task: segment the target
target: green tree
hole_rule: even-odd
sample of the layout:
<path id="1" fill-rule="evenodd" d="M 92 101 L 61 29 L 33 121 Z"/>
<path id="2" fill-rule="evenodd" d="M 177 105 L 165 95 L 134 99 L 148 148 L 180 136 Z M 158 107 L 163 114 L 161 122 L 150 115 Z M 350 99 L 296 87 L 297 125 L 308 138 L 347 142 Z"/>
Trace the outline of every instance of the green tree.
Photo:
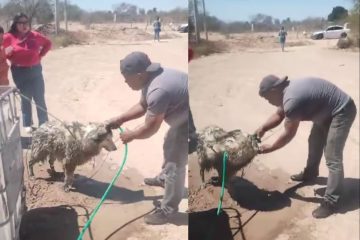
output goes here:
<path id="1" fill-rule="evenodd" d="M 3 7 L 1 14 L 2 16 L 6 16 L 8 19 L 12 19 L 14 15 L 20 12 L 27 14 L 31 23 L 33 18 L 36 18 L 39 23 L 47 23 L 53 20 L 53 14 L 52 5 L 51 5 L 49 0 L 9 0 Z"/>
<path id="2" fill-rule="evenodd" d="M 341 21 L 347 18 L 348 16 L 348 10 L 341 6 L 335 6 L 332 11 L 328 16 L 328 21 L 335 22 Z"/>

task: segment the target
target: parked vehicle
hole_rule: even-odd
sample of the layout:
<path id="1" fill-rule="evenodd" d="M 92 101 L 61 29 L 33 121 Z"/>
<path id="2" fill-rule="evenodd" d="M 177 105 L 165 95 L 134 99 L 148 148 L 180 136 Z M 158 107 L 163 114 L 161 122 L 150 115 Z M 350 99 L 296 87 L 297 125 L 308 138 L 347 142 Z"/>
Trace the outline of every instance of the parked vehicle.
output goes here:
<path id="1" fill-rule="evenodd" d="M 21 141 L 19 119 L 17 115 L 17 111 L 15 101 L 15 89 L 11 87 L 0 87 L 0 240 L 19 240 L 19 231 L 21 219 L 23 214 L 26 210 L 25 204 L 24 169 Z"/>
<path id="2" fill-rule="evenodd" d="M 178 31 L 182 33 L 187 33 L 188 31 L 188 24 L 183 24 L 179 26 Z"/>
<path id="3" fill-rule="evenodd" d="M 320 39 L 336 39 L 343 38 L 347 37 L 347 36 L 350 31 L 349 27 L 348 29 L 348 25 L 347 22 L 344 26 L 336 25 L 330 26 L 323 31 L 319 31 L 315 32 L 311 35 L 311 39 L 317 40 Z"/>

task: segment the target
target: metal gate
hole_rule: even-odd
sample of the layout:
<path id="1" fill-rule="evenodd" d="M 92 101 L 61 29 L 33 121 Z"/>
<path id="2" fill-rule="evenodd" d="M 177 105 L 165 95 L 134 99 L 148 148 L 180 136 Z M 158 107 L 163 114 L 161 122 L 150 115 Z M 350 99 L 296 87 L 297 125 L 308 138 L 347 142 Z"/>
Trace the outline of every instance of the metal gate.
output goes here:
<path id="1" fill-rule="evenodd" d="M 25 210 L 25 204 L 24 173 L 24 169 L 20 131 L 20 121 L 17 112 L 15 97 L 15 88 L 11 87 L 6 87 L 0 86 L 0 240 L 19 240 L 19 229 L 22 215 Z"/>

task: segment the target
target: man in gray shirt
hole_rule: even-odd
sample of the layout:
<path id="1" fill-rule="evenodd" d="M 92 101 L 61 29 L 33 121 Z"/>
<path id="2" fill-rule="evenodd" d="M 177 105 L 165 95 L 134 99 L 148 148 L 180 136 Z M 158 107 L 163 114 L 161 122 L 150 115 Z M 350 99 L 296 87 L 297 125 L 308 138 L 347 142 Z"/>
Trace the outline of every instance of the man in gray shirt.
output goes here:
<path id="1" fill-rule="evenodd" d="M 176 70 L 161 67 L 159 63 L 152 63 L 146 54 L 141 52 L 133 52 L 120 61 L 120 70 L 130 88 L 136 91 L 141 90 L 141 100 L 126 112 L 119 116 L 109 120 L 107 126 L 112 129 L 118 128 L 125 122 L 145 116 L 145 122 L 138 128 L 121 133 L 120 138 L 124 144 L 128 143 L 135 139 L 145 139 L 150 137 L 156 133 L 164 121 L 171 127 L 166 134 L 163 147 L 164 155 L 164 162 L 162 167 L 162 171 L 157 177 L 144 179 L 146 184 L 165 188 L 164 198 L 161 204 L 154 213 L 145 217 L 146 224 L 163 224 L 167 223 L 172 215 L 178 211 L 179 204 L 183 196 L 186 171 L 188 148 L 188 114 L 189 110 L 188 79 L 187 74 Z"/>
<path id="2" fill-rule="evenodd" d="M 260 138 L 269 130 L 277 126 L 285 119 L 284 126 L 285 130 L 273 144 L 269 145 L 262 145 L 260 148 L 260 153 L 269 153 L 281 148 L 291 141 L 297 131 L 300 121 L 313 121 L 313 126 L 308 140 L 309 146 L 309 151 L 307 161 L 307 165 L 302 173 L 290 176 L 292 180 L 297 181 L 311 182 L 316 179 L 319 173 L 319 166 L 323 151 L 329 171 L 329 173 L 326 190 L 323 201 L 319 207 L 313 211 L 312 215 L 316 218 L 324 218 L 335 212 L 341 195 L 344 176 L 343 165 L 343 149 L 351 127 L 357 112 L 353 99 L 336 86 L 330 82 L 322 79 L 309 77 L 301 79 L 296 79 L 289 81 L 286 77 L 281 79 L 273 75 L 269 75 L 264 78 L 260 84 L 259 95 L 267 100 L 279 109 L 255 132 Z"/>

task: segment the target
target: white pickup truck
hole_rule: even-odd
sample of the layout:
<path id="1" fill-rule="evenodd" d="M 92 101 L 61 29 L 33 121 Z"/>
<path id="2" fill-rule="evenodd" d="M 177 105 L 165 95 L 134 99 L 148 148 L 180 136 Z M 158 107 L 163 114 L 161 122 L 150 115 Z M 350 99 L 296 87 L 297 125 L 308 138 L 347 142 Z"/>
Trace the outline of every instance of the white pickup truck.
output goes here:
<path id="1" fill-rule="evenodd" d="M 336 39 L 343 38 L 347 37 L 347 36 L 350 31 L 350 30 L 348 27 L 348 23 L 347 23 L 343 25 L 345 26 L 336 25 L 330 26 L 325 30 L 312 33 L 311 38 L 312 39 L 316 40 L 321 39 Z"/>

